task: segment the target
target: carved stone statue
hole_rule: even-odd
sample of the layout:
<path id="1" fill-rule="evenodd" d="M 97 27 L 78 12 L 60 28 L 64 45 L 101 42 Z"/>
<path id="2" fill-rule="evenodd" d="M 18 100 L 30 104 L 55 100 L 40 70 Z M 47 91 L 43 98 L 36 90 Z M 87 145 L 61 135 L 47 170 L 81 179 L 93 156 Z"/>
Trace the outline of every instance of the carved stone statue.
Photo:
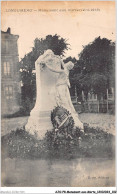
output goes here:
<path id="1" fill-rule="evenodd" d="M 75 110 L 71 101 L 69 90 L 70 85 L 69 78 L 69 71 L 73 68 L 74 64 L 71 62 L 64 64 L 60 56 L 54 55 L 54 54 L 51 50 L 47 50 L 44 54 L 39 57 L 35 64 L 36 72 L 36 84 L 37 94 L 35 106 L 33 110 L 31 111 L 29 119 L 27 124 L 25 128 L 32 134 L 37 134 L 38 138 L 42 139 L 47 131 L 52 129 L 53 127 L 51 121 L 51 111 L 57 106 L 61 106 L 67 109 L 71 114 L 74 120 L 75 126 L 80 128 L 83 129 L 83 123 L 79 120 L 78 115 Z"/>

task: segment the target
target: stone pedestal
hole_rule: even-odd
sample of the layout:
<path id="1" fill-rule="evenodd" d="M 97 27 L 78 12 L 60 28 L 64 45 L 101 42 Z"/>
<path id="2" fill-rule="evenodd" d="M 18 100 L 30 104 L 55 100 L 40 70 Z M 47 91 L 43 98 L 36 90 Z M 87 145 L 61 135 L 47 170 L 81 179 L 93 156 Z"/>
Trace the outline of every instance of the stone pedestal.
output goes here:
<path id="1" fill-rule="evenodd" d="M 36 63 L 35 65 L 36 73 L 36 84 L 37 94 L 35 106 L 31 112 L 30 115 L 27 125 L 25 127 L 27 131 L 32 134 L 36 134 L 38 138 L 42 139 L 47 131 L 52 130 L 53 127 L 51 121 L 51 112 L 55 107 L 57 104 L 56 105 L 55 94 L 55 87 L 58 74 L 51 71 L 45 66 L 43 69 L 41 68 L 40 64 Z M 54 63 L 53 65 L 55 65 Z"/>
<path id="2" fill-rule="evenodd" d="M 69 79 L 68 78 L 70 69 L 73 68 L 73 63 L 69 62 L 65 64 L 64 71 L 60 72 L 61 68 L 62 61 L 60 57 L 55 55 L 54 54 L 51 50 L 47 50 L 44 54 L 44 55 L 40 56 L 36 62 L 35 66 L 36 70 L 36 84 L 37 94 L 35 106 L 33 110 L 31 111 L 29 119 L 27 124 L 25 128 L 28 131 L 32 134 L 36 134 L 38 138 L 42 139 L 47 131 L 52 130 L 53 127 L 51 121 L 51 112 L 57 105 L 62 106 L 68 110 L 71 114 L 74 120 L 76 128 L 77 127 L 83 128 L 83 124 L 80 121 L 71 101 L 71 100 L 68 87 L 69 83 Z M 60 84 L 57 86 L 56 82 Z"/>

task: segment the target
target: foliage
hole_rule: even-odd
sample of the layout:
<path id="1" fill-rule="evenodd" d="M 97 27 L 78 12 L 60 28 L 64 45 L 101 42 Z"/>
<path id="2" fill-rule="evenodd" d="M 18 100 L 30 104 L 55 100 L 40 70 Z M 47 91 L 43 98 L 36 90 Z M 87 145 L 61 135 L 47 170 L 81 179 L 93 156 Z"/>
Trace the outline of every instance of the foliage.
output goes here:
<path id="1" fill-rule="evenodd" d="M 73 118 L 69 112 L 68 110 L 61 106 L 57 106 L 51 113 L 51 121 L 53 125 L 54 128 L 58 128 L 62 130 L 64 130 L 64 128 L 70 127 L 68 128 L 73 128 L 74 124 L 74 122 Z M 61 124 L 61 128 L 60 126 Z"/>
<path id="2" fill-rule="evenodd" d="M 93 91 L 92 92 L 97 94 L 99 100 L 102 95 L 105 96 L 107 87 L 108 88 L 116 86 L 115 85 L 115 43 L 110 40 L 103 38 L 98 37 L 93 41 L 87 45 L 83 46 L 83 50 L 82 51 L 79 55 L 79 61 L 75 58 L 69 57 L 64 60 L 65 64 L 66 63 L 71 60 L 74 64 L 74 68 L 70 71 L 70 80 L 71 86 L 70 91 L 71 95 L 75 95 L 75 90 L 76 88 L 77 95 L 81 100 L 81 94 L 83 89 L 86 99 L 89 91 Z M 57 35 L 51 36 L 53 35 L 49 35 L 44 39 L 40 39 L 36 38 L 34 42 L 34 47 L 33 47 L 31 52 L 26 55 L 25 56 L 21 61 L 20 63 L 21 73 L 21 79 L 23 84 L 22 91 L 22 98 L 25 103 L 26 98 L 28 97 L 30 101 L 29 104 L 34 104 L 34 100 L 36 95 L 36 82 L 35 73 L 33 73 L 34 66 L 35 62 L 40 55 L 43 54 L 44 50 L 51 49 L 55 54 L 60 55 L 64 55 L 65 51 L 69 49 L 69 45 L 66 40 Z"/>
<path id="3" fill-rule="evenodd" d="M 70 73 L 70 79 L 71 85 L 75 85 L 77 86 L 78 94 L 79 92 L 80 94 L 82 89 L 87 97 L 88 92 L 91 91 L 97 94 L 99 98 L 101 94 L 105 95 L 106 89 L 110 87 L 114 87 L 115 77 L 115 43 L 110 40 L 103 38 L 98 37 L 92 42 L 85 46 L 83 46 L 83 50 L 82 51 L 79 55 L 79 60 L 70 57 L 65 60 L 67 63 L 70 59 L 75 65 L 73 69 Z"/>
<path id="4" fill-rule="evenodd" d="M 87 127 L 84 134 L 77 127 L 71 137 L 68 135 L 62 133 L 62 132 L 57 135 L 56 134 L 54 130 L 50 131 L 47 132 L 44 139 L 43 140 L 39 140 L 37 139 L 26 131 L 25 132 L 25 128 L 19 129 L 8 134 L 2 137 L 2 153 L 4 153 L 5 157 L 16 158 L 36 159 L 43 158 L 47 158 L 54 159 L 58 158 L 65 159 L 70 159 L 82 157 L 93 157 L 110 158 L 114 157 L 114 151 L 113 147 L 115 139 L 114 136 L 98 128 L 91 128 Z"/>
<path id="5" fill-rule="evenodd" d="M 36 38 L 34 41 L 34 48 L 33 46 L 32 51 L 25 55 L 23 59 L 21 60 L 20 64 L 20 68 L 24 71 L 28 72 L 29 74 L 35 67 L 35 62 L 38 58 L 39 56 L 43 54 L 45 50 L 50 49 L 54 52 L 55 55 L 64 56 L 65 52 L 65 50 L 68 50 L 69 48 L 69 44 L 68 44 L 66 39 L 60 37 L 59 35 L 55 34 L 54 36 L 50 35 L 46 36 L 46 38 L 45 39 L 41 38 L 42 39 Z M 29 80 L 28 81 L 29 83 Z"/>
<path id="6" fill-rule="evenodd" d="M 81 70 L 81 76 L 82 74 L 80 81 L 82 83 L 82 87 L 84 91 L 87 87 L 88 92 L 89 90 L 93 90 L 93 92 L 98 94 L 98 95 L 102 93 L 103 94 L 106 89 L 110 87 L 112 87 L 112 82 L 114 83 L 113 79 L 114 61 L 115 44 L 111 42 L 112 41 L 105 38 L 102 38 L 98 37 L 91 43 L 85 46 L 83 50 L 79 55 L 80 66 Z"/>

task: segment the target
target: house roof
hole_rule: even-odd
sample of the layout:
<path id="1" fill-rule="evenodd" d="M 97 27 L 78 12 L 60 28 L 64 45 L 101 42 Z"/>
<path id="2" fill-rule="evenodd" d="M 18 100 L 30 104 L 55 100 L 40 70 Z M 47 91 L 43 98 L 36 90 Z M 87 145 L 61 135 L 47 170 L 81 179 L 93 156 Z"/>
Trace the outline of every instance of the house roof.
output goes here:
<path id="1" fill-rule="evenodd" d="M 1 35 L 6 35 L 7 37 L 10 36 L 10 37 L 14 37 L 18 38 L 20 36 L 18 35 L 11 34 L 11 29 L 9 27 L 5 33 L 5 31 L 1 31 Z"/>

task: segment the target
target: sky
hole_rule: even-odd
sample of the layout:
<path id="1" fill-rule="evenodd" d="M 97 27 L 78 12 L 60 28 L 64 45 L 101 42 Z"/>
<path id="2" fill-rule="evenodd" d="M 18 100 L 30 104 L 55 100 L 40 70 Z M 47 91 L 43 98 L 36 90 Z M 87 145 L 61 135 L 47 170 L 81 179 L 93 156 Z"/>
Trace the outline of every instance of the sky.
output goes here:
<path id="1" fill-rule="evenodd" d="M 47 35 L 51 34 L 52 35 L 57 34 L 66 39 L 69 44 L 71 49 L 67 51 L 65 57 L 71 56 L 78 58 L 78 54 L 82 51 L 83 47 L 84 46 L 93 41 L 96 37 L 107 38 L 115 42 L 115 2 L 108 2 L 110 1 L 102 2 L 59 2 L 18 2 L 20 1 L 15 2 L 11 2 L 2 2 L 1 12 L 2 18 L 1 23 L 2 31 L 6 31 L 9 26 L 11 29 L 11 33 L 14 34 L 19 35 L 18 44 L 19 55 L 19 59 L 23 58 L 25 54 L 31 51 L 33 44 L 35 38 L 43 38 Z M 26 9 L 22 13 L 21 9 Z M 81 11 L 79 10 L 85 9 L 85 11 Z M 91 11 L 92 9 L 96 9 L 95 11 Z M 25 11 L 28 9 L 31 11 Z M 44 8 L 47 11 L 43 11 Z M 86 10 L 89 9 L 89 11 Z"/>

